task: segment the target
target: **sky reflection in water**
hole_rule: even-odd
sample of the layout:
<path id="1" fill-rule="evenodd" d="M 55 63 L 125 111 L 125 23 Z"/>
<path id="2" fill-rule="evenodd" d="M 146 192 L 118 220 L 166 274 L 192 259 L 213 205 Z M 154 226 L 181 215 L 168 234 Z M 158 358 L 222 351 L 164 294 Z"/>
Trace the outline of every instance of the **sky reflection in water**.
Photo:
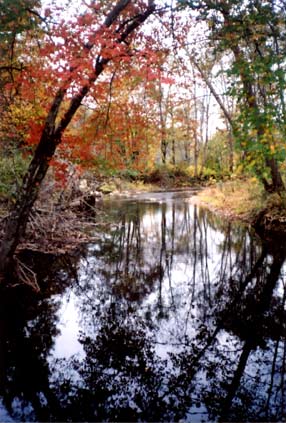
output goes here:
<path id="1" fill-rule="evenodd" d="M 2 344 L 1 349 L 2 365 L 0 370 L 3 404 L 14 420 L 62 421 L 280 421 L 286 418 L 285 376 L 286 360 L 285 337 L 285 250 L 276 242 L 260 242 L 242 226 L 224 221 L 209 212 L 191 205 L 188 198 L 156 194 L 151 202 L 146 197 L 139 201 L 119 201 L 107 203 L 105 208 L 114 224 L 111 232 L 103 231 L 97 244 L 89 246 L 81 257 L 73 257 L 57 264 L 51 257 L 52 266 L 44 266 L 41 258 L 41 271 L 39 275 L 43 288 L 40 298 L 25 294 L 20 309 L 14 294 L 5 294 L 6 311 L 1 317 Z M 26 365 L 39 374 L 30 379 L 28 388 Z M 49 269 L 48 275 L 43 271 L 43 267 Z"/>

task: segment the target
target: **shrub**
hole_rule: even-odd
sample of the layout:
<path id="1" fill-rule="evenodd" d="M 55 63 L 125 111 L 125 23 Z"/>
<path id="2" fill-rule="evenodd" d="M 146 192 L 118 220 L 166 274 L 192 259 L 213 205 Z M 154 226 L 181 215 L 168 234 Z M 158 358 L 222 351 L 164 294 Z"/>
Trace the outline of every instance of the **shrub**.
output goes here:
<path id="1" fill-rule="evenodd" d="M 19 152 L 13 152 L 7 155 L 0 157 L 0 199 L 6 201 L 13 201 L 21 184 L 22 177 L 27 169 L 29 162 L 29 158 L 24 156 Z"/>
<path id="2" fill-rule="evenodd" d="M 125 170 L 118 171 L 118 175 L 117 176 L 121 177 L 128 180 L 133 181 L 140 179 L 141 174 L 140 173 L 138 170 L 134 169 L 123 169 Z"/>

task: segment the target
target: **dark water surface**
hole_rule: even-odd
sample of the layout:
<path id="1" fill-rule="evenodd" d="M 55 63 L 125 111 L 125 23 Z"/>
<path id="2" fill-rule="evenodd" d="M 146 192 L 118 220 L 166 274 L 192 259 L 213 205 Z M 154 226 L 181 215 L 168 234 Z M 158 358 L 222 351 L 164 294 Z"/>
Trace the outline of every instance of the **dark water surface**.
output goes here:
<path id="1" fill-rule="evenodd" d="M 0 299 L 0 421 L 117 421 L 183 421 L 190 422 L 213 421 L 286 421 L 286 360 L 285 265 L 286 241 L 261 242 L 243 226 L 227 222 L 208 212 L 192 205 L 189 200 L 190 193 L 146 194 L 138 200 L 117 200 L 106 204 L 105 209 L 113 223 L 111 231 L 104 230 L 97 243 L 88 246 L 82 254 L 58 259 L 50 256 L 30 255 L 27 262 L 37 269 L 42 292 L 36 295 L 26 287 L 17 287 L 7 292 L 2 289 Z"/>

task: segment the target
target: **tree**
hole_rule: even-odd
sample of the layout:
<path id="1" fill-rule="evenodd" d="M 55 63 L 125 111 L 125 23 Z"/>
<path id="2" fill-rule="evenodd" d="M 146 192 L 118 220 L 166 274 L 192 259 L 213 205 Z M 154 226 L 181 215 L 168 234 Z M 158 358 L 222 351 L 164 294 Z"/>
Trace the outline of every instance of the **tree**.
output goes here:
<path id="1" fill-rule="evenodd" d="M 40 4 L 38 0 L 29 0 L 25 1 L 21 0 L 3 0 L 0 6 L 0 111 L 1 125 L 0 129 L 1 141 L 1 147 L 6 150 L 12 144 L 14 145 L 22 140 L 22 130 L 16 130 L 16 120 L 15 115 L 20 102 L 17 82 L 26 65 L 26 57 L 22 54 L 23 50 L 22 46 L 30 42 L 28 34 L 33 34 L 34 38 L 40 34 L 40 18 L 36 11 Z M 22 112 L 21 121 L 25 120 Z M 25 109 L 22 102 L 22 109 Z M 13 114 L 13 106 L 15 109 Z"/>
<path id="2" fill-rule="evenodd" d="M 5 225 L 0 251 L 1 262 L 0 269 L 2 273 L 9 269 L 12 262 L 14 253 L 19 242 L 24 235 L 30 212 L 37 198 L 41 184 L 46 174 L 57 148 L 62 141 L 66 130 L 83 101 L 95 86 L 95 82 L 104 71 L 109 63 L 113 61 L 129 60 L 130 55 L 136 54 L 132 47 L 132 40 L 140 27 L 155 11 L 156 7 L 154 0 L 142 1 L 136 4 L 129 0 L 119 0 L 112 4 L 102 24 L 102 16 L 97 6 L 92 3 L 89 9 L 85 14 L 78 16 L 77 21 L 69 24 L 63 21 L 58 24 L 51 37 L 42 47 L 40 53 L 46 59 L 42 61 L 41 76 L 33 63 L 34 69 L 34 80 L 39 80 L 40 76 L 44 82 L 46 90 L 53 93 L 53 97 L 47 110 L 46 116 L 34 123 L 30 137 L 36 145 L 33 157 L 26 174 L 15 205 L 11 211 Z M 29 89 L 30 78 L 27 72 L 24 89 Z M 53 65 L 49 67 L 47 60 L 52 61 Z"/>
<path id="3" fill-rule="evenodd" d="M 23 33 L 39 27 L 39 17 L 35 9 L 40 6 L 39 0 L 2 0 L 0 8 L 0 50 L 1 54 L 0 61 L 1 83 L 1 88 L 5 87 L 5 82 L 14 80 L 14 73 L 21 70 L 21 63 L 19 63 L 19 58 L 17 54 L 17 51 L 19 36 L 23 36 Z"/>
<path id="4" fill-rule="evenodd" d="M 220 54 L 232 54 L 232 60 L 228 73 L 236 77 L 235 83 L 232 87 L 231 93 L 237 100 L 240 112 L 235 122 L 235 133 L 238 146 L 244 150 L 248 166 L 252 168 L 263 183 L 266 191 L 273 192 L 280 192 L 285 191 L 280 169 L 280 164 L 285 158 L 285 148 L 282 140 L 285 134 L 285 85 L 283 52 L 285 52 L 285 42 L 284 38 L 285 26 L 285 9 L 282 1 L 264 2 L 260 0 L 243 2 L 243 6 L 238 0 L 218 1 L 209 0 L 201 1 L 182 1 L 178 2 L 187 5 L 192 9 L 198 11 L 201 19 L 209 25 L 209 48 L 213 49 Z"/>
<path id="5" fill-rule="evenodd" d="M 114 71 L 109 66 L 110 81 L 106 81 L 106 87 L 102 100 L 94 108 L 85 107 L 74 126 L 74 132 L 83 139 L 71 150 L 74 160 L 79 161 L 81 165 L 91 167 L 95 172 L 118 171 L 126 172 L 130 174 L 146 169 L 146 164 L 152 161 L 157 146 L 158 132 L 156 122 L 156 114 L 154 108 L 154 102 L 148 95 L 148 77 L 143 74 L 140 66 L 133 62 L 115 65 Z M 86 157 L 80 152 L 85 149 Z"/>

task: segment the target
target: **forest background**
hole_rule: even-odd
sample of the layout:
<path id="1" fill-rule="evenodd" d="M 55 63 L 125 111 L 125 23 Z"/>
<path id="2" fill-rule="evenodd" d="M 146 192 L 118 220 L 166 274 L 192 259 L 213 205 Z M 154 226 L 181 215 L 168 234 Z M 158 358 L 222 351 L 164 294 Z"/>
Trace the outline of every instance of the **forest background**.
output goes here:
<path id="1" fill-rule="evenodd" d="M 37 201 L 59 205 L 65 191 L 79 187 L 82 179 L 98 187 L 103 178 L 118 177 L 136 181 L 190 186 L 199 181 L 215 182 L 227 179 L 243 178 L 265 196 L 274 195 L 280 206 L 285 207 L 285 93 L 286 9 L 283 1 L 248 0 L 242 3 L 236 0 L 172 1 L 141 0 L 42 2 L 35 0 L 0 0 L 0 135 L 0 194 L 4 217 L 2 221 L 1 272 L 10 270 L 19 243 L 23 240 Z"/>

